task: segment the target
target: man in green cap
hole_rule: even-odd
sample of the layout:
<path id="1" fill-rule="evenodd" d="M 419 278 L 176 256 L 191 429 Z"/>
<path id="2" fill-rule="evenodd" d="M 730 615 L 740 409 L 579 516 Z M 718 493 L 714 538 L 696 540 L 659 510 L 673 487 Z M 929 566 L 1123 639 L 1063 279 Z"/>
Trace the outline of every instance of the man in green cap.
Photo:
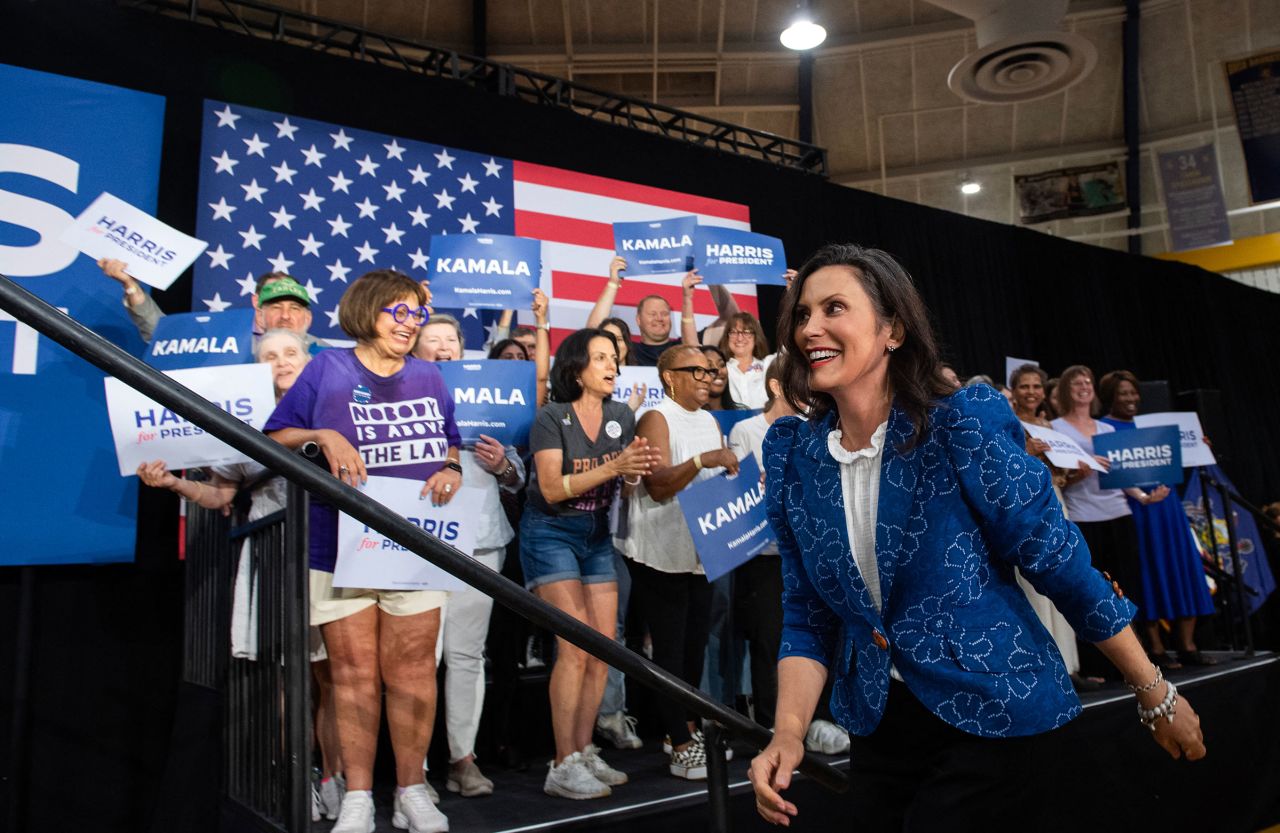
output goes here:
<path id="1" fill-rule="evenodd" d="M 255 311 L 255 336 L 271 329 L 282 328 L 291 330 L 303 336 L 312 352 L 317 349 L 329 346 L 324 340 L 316 338 L 308 332 L 312 319 L 309 293 L 293 277 L 281 272 L 269 272 L 259 277 L 252 300 Z M 127 264 L 119 260 L 103 259 L 98 261 L 99 268 L 109 277 L 121 283 L 124 293 L 123 303 L 144 342 L 150 342 L 156 325 L 164 313 L 151 297 L 127 271 Z"/>

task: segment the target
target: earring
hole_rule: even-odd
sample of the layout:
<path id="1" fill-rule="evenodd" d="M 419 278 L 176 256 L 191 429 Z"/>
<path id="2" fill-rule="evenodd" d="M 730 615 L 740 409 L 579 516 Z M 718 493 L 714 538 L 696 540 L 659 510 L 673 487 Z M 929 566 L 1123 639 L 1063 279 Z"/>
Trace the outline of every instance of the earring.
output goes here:
<path id="1" fill-rule="evenodd" d="M 895 345 L 888 345 L 886 350 L 890 353 L 892 353 L 897 349 Z"/>

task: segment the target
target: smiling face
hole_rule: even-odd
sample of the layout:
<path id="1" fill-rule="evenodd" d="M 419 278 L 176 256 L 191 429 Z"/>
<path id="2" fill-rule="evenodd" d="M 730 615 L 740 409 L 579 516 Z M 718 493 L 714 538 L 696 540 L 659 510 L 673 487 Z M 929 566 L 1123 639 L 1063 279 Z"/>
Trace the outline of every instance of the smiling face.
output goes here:
<path id="1" fill-rule="evenodd" d="M 579 375 L 584 395 L 592 395 L 602 398 L 613 395 L 618 371 L 618 360 L 614 344 L 608 338 L 597 336 L 592 338 L 588 344 L 588 362 Z"/>
<path id="2" fill-rule="evenodd" d="M 1033 414 L 1039 409 L 1045 398 L 1044 386 L 1038 373 L 1027 372 L 1022 374 L 1016 381 L 1016 385 L 1013 391 L 1014 401 L 1017 408 L 1023 412 Z"/>
<path id="3" fill-rule="evenodd" d="M 752 328 L 740 321 L 731 324 L 731 328 L 726 331 L 726 341 L 729 352 L 734 359 L 745 360 L 754 358 L 755 344 L 755 334 Z"/>
<path id="4" fill-rule="evenodd" d="M 273 381 L 277 394 L 281 395 L 289 390 L 309 359 L 309 355 L 296 338 L 281 334 L 264 336 L 259 342 L 257 351 L 258 361 L 271 365 Z"/>
<path id="5" fill-rule="evenodd" d="M 1073 376 L 1068 383 L 1068 395 L 1070 403 L 1074 406 L 1087 408 L 1092 405 L 1095 397 L 1094 383 L 1091 375 L 1080 373 Z"/>
<path id="6" fill-rule="evenodd" d="M 462 359 L 462 349 L 456 328 L 449 322 L 429 323 L 422 327 L 414 353 L 416 357 L 429 361 L 450 361 Z"/>
<path id="7" fill-rule="evenodd" d="M 258 314 L 264 331 L 279 328 L 292 330 L 300 334 L 306 334 L 312 321 L 312 313 L 307 306 L 296 300 L 285 298 L 260 306 Z"/>
<path id="8" fill-rule="evenodd" d="M 380 354 L 395 357 L 405 357 L 413 349 L 418 333 L 419 326 L 411 315 L 405 322 L 397 322 L 391 313 L 380 311 L 375 322 L 375 336 L 369 343 Z M 393 308 L 400 303 L 412 309 L 418 307 L 418 298 L 406 294 L 387 306 Z"/>
<path id="9" fill-rule="evenodd" d="M 672 349 L 678 352 L 672 367 L 662 374 L 663 380 L 669 391 L 670 397 L 682 407 L 690 411 L 702 409 L 712 396 L 713 370 L 706 354 L 696 348 L 676 347 Z M 696 368 L 706 369 L 706 373 L 697 373 L 676 368 Z"/>
<path id="10" fill-rule="evenodd" d="M 704 355 L 710 368 L 714 371 L 715 375 L 709 384 L 709 397 L 714 398 L 722 396 L 727 386 L 728 380 L 728 371 L 726 362 L 721 359 L 720 355 L 709 350 L 705 350 Z"/>
<path id="11" fill-rule="evenodd" d="M 666 343 L 669 339 L 671 330 L 671 309 L 665 300 L 658 298 L 648 298 L 637 308 L 636 321 L 642 337 L 645 343 L 654 345 Z"/>
<path id="12" fill-rule="evenodd" d="M 809 367 L 809 384 L 812 390 L 834 395 L 843 390 L 881 391 L 886 387 L 888 370 L 888 346 L 897 346 L 890 322 L 880 320 L 854 268 L 837 264 L 818 269 L 805 280 L 796 308 L 794 342 L 800 354 L 807 359 Z"/>
<path id="13" fill-rule="evenodd" d="M 1113 415 L 1125 420 L 1131 420 L 1137 414 L 1141 399 L 1139 391 L 1132 383 L 1126 380 L 1122 380 L 1116 384 L 1111 410 Z"/>

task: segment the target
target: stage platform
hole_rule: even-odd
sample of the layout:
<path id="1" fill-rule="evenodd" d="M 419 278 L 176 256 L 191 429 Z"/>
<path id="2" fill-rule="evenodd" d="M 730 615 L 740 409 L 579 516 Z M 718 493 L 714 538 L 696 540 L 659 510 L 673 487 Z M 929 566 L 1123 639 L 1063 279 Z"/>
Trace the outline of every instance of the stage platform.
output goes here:
<path id="1" fill-rule="evenodd" d="M 1175 762 L 1152 742 L 1134 716 L 1131 695 L 1116 683 L 1082 696 L 1085 714 L 1046 740 L 1043 757 L 1054 782 L 1044 806 L 1045 816 L 1024 828 L 1037 831 L 1124 830 L 1200 831 L 1254 833 L 1280 820 L 1280 658 L 1265 652 L 1248 659 L 1239 654 L 1215 652 L 1220 665 L 1169 674 L 1201 715 L 1209 754 L 1202 763 Z M 484 772 L 496 782 L 494 796 L 468 800 L 445 792 L 442 776 L 432 778 L 454 833 L 516 833 L 520 831 L 705 831 L 709 827 L 705 783 L 682 781 L 666 774 L 666 760 L 655 742 L 638 751 L 605 751 L 606 759 L 632 779 L 606 799 L 577 802 L 548 797 L 541 792 L 546 766 L 531 763 L 524 773 L 487 765 Z M 798 776 L 790 796 L 801 810 L 791 830 L 858 830 L 839 797 Z M 740 746 L 729 764 L 734 830 L 773 830 L 756 816 L 746 773 L 752 750 Z M 391 833 L 391 787 L 385 784 L 376 791 L 378 833 Z M 827 760 L 839 768 L 848 762 L 838 755 Z M 313 830 L 328 833 L 330 822 L 313 825 Z"/>

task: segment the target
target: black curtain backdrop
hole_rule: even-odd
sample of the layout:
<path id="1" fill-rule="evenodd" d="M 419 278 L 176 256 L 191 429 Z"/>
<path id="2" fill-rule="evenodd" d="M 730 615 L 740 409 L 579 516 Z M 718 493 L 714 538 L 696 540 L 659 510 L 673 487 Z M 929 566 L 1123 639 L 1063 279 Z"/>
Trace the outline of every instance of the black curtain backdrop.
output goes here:
<path id="1" fill-rule="evenodd" d="M 822 179 L 437 80 L 124 9 L 104 0 L 0 0 L 0 62 L 144 90 L 167 96 L 159 217 L 178 228 L 194 232 L 201 102 L 208 97 L 748 204 L 755 229 L 784 239 L 793 266 L 824 242 L 853 241 L 890 250 L 914 273 L 934 317 L 948 359 L 964 374 L 1002 375 L 1005 355 L 1032 357 L 1054 374 L 1070 363 L 1086 363 L 1098 374 L 1121 367 L 1149 379 L 1168 379 L 1173 389 L 1221 388 L 1233 458 L 1227 467 L 1243 494 L 1259 503 L 1280 497 L 1278 410 L 1280 383 L 1268 363 L 1280 353 L 1280 298 L 1188 266 L 1122 254 L 835 186 Z M 181 569 L 174 556 L 173 503 L 156 495 L 143 506 L 137 565 L 37 569 L 31 733 L 22 829 L 144 830 L 158 801 L 178 677 L 181 629 Z M 0 630 L 11 635 L 17 610 L 18 569 L 0 569 Z M 190 276 L 156 297 L 170 312 L 190 309 Z M 775 322 L 779 294 L 768 287 L 761 294 L 761 318 L 768 330 Z M 11 668 L 12 638 L 0 646 L 0 667 Z M 9 682 L 0 687 L 0 706 L 11 707 Z M 44 521 L 56 526 L 56 505 Z M 61 461 L 75 477 L 75 461 Z"/>

